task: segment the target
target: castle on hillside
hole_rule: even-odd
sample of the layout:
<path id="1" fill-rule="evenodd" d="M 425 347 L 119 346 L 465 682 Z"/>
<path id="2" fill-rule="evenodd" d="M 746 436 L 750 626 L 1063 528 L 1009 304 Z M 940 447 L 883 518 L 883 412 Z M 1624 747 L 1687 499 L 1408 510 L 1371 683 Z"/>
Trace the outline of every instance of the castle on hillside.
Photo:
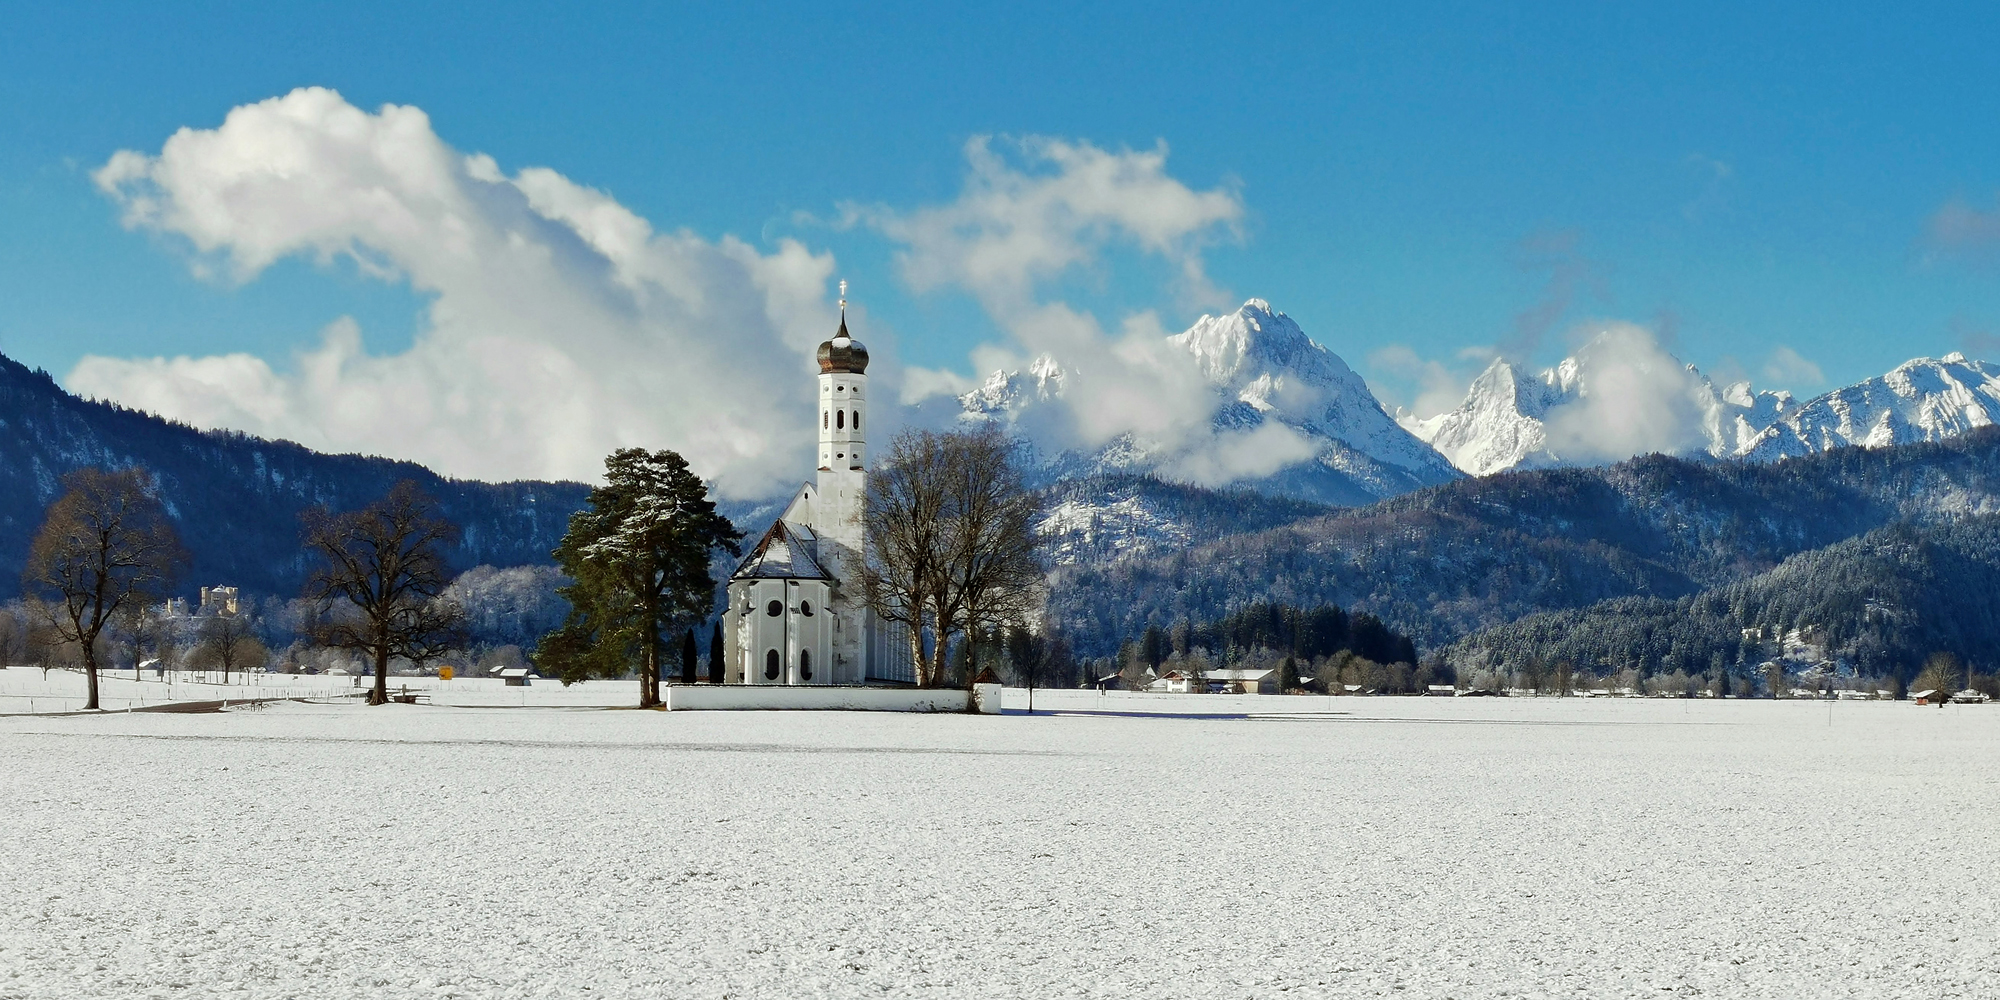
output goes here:
<path id="1" fill-rule="evenodd" d="M 775 523 L 762 535 L 730 576 L 725 626 L 725 683 L 759 685 L 818 685 L 914 682 L 915 676 L 905 628 L 879 620 L 865 607 L 859 575 L 867 545 L 860 517 L 867 477 L 864 430 L 868 352 L 847 330 L 844 280 L 838 331 L 818 348 L 818 467 L 815 481 L 804 483 Z"/>

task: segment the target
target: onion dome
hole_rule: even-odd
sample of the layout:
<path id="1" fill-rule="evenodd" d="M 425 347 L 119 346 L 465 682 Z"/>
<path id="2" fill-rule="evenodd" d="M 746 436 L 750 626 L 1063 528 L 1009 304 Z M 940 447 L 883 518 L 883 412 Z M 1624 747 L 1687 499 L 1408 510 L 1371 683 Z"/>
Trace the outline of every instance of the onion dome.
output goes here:
<path id="1" fill-rule="evenodd" d="M 843 307 L 839 328 L 833 338 L 821 344 L 817 353 L 821 373 L 843 373 L 864 374 L 869 362 L 868 350 L 860 343 L 852 339 L 846 326 Z"/>

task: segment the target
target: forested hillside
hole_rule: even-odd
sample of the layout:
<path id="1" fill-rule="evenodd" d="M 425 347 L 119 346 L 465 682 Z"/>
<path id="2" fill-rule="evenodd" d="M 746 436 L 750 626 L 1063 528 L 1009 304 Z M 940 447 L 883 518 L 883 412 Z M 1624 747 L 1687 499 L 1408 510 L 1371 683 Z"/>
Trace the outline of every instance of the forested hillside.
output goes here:
<path id="1" fill-rule="evenodd" d="M 1314 502 L 1266 495 L 1246 489 L 1214 490 L 1163 481 L 1154 476 L 1128 473 L 1091 476 L 1056 482 L 1042 489 L 1045 516 L 1037 527 L 1047 546 L 1047 557 L 1056 565 L 1085 564 L 1102 565 L 1151 553 L 1174 551 L 1242 532 L 1259 531 L 1329 513 L 1336 508 Z"/>
<path id="2" fill-rule="evenodd" d="M 1800 666 L 1837 661 L 1864 675 L 1911 677 L 1930 654 L 1949 651 L 1984 674 L 2000 666 L 2000 516 L 1980 515 L 1930 524 L 1900 523 L 1789 558 L 1768 573 L 1678 599 L 1620 598 L 1578 609 L 1534 615 L 1475 633 L 1448 649 L 1447 658 L 1461 671 L 1490 668 L 1508 672 L 1563 661 L 1598 672 L 1633 667 L 1648 675 L 1678 671 L 1701 676 L 1720 668 L 1740 676 L 1768 659 L 1788 660 Z"/>
<path id="3" fill-rule="evenodd" d="M 1476 630 L 1544 611 L 1579 608 L 1620 597 L 1676 599 L 1756 576 L 1784 559 L 1901 521 L 1928 523 L 2000 511 L 2000 428 L 1987 428 L 1950 441 L 1873 450 L 1849 448 L 1766 465 L 1643 457 L 1605 468 L 1510 473 L 1450 483 L 1371 505 L 1143 558 L 1067 567 L 1058 573 L 1051 614 L 1087 656 L 1149 624 L 1218 617 L 1233 608 L 1262 600 L 1308 606 L 1327 603 L 1374 613 L 1427 648 L 1439 648 Z"/>
<path id="4" fill-rule="evenodd" d="M 441 501 L 444 514 L 464 530 L 453 561 L 460 567 L 545 563 L 587 490 L 582 484 L 531 482 L 492 484 L 445 479 L 414 463 L 353 455 L 325 455 L 288 442 L 269 441 L 231 432 L 204 432 L 123 407 L 80 399 L 64 391 L 46 374 L 0 357 L 0 598 L 16 594 L 27 548 L 66 472 L 85 466 L 143 466 L 158 477 L 163 498 L 192 557 L 185 585 L 230 584 L 263 594 L 296 594 L 307 566 L 299 545 L 299 512 L 316 503 L 349 510 L 377 499 L 400 479 L 413 479 Z"/>

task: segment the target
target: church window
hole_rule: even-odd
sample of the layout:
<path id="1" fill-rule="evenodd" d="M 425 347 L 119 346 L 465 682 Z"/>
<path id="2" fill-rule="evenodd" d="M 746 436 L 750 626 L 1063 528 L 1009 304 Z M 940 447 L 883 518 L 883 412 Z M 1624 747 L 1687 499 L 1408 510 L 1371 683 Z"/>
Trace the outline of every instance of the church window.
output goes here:
<path id="1" fill-rule="evenodd" d="M 829 414 L 825 411 L 823 411 L 823 430 L 828 426 Z"/>
<path id="2" fill-rule="evenodd" d="M 799 663 L 800 667 L 800 676 L 802 680 L 810 680 L 812 676 L 810 652 L 803 650 L 800 653 Z"/>
<path id="3" fill-rule="evenodd" d="M 800 614 L 806 617 L 811 617 L 814 613 L 811 605 L 809 601 L 800 601 Z"/>
<path id="4" fill-rule="evenodd" d="M 768 603 L 766 611 L 767 615 L 773 617 L 779 617 L 783 612 L 783 603 L 777 600 L 773 600 Z"/>
<path id="5" fill-rule="evenodd" d="M 775 649 L 769 649 L 765 659 L 765 676 L 767 680 L 775 680 L 779 677 L 781 666 L 781 658 L 779 652 Z"/>
<path id="6" fill-rule="evenodd" d="M 858 432 L 861 428 L 861 416 L 858 410 L 853 412 L 852 421 L 853 429 Z"/>
<path id="7" fill-rule="evenodd" d="M 844 428 L 844 421 L 845 411 L 836 411 L 836 417 L 835 422 L 836 428 Z"/>

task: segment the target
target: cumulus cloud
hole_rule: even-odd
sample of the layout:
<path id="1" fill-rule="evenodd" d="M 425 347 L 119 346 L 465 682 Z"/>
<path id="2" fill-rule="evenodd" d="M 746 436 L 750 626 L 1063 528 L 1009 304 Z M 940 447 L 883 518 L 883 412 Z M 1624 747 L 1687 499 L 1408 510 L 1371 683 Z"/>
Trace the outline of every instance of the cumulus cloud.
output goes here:
<path id="1" fill-rule="evenodd" d="M 1049 450 L 1098 448 L 1124 437 L 1151 454 L 1168 456 L 1163 473 L 1211 485 L 1272 472 L 1311 456 L 1311 446 L 1294 432 L 1281 427 L 1250 432 L 1218 431 L 1211 423 L 1221 401 L 1191 355 L 1167 343 L 1168 332 L 1152 312 L 1131 313 L 1109 325 L 1092 313 L 1044 294 L 1046 285 L 1077 269 L 1100 266 L 1112 250 L 1131 250 L 1169 262 L 1176 277 L 1166 292 L 1183 303 L 1215 305 L 1227 300 L 1206 276 L 1205 249 L 1240 237 L 1243 203 L 1230 186 L 1197 191 L 1169 174 L 1164 143 L 1149 150 L 1104 150 L 1088 143 L 1038 137 L 999 141 L 979 136 L 966 144 L 967 179 L 953 202 L 901 211 L 884 206 L 845 206 L 847 221 L 874 229 L 900 245 L 896 258 L 901 277 L 918 293 L 951 288 L 972 295 L 1007 338 L 973 353 L 978 370 L 1027 370 L 1039 356 L 1054 357 L 1064 370 L 1064 392 L 1040 405 L 1010 414 L 1018 429 Z M 952 379 L 926 372 L 925 383 L 954 388 Z"/>
<path id="2" fill-rule="evenodd" d="M 1216 240 L 1236 236 L 1244 213 L 1240 198 L 1229 188 L 1195 191 L 1166 173 L 1167 147 L 1163 142 L 1146 151 L 1106 151 L 1089 143 L 1034 136 L 1004 141 L 1000 150 L 990 135 L 971 138 L 964 149 L 969 168 L 963 191 L 954 202 L 903 213 L 884 207 L 845 206 L 848 219 L 872 226 L 905 246 L 896 259 L 904 277 L 918 292 L 957 285 L 975 294 L 991 312 L 1006 314 L 1033 308 L 1035 283 L 1096 260 L 1105 247 L 1122 243 L 1169 260 L 1181 271 L 1180 293 L 1197 302 L 1221 301 L 1206 277 L 1201 251 Z"/>
<path id="3" fill-rule="evenodd" d="M 610 197 L 543 168 L 507 174 L 488 156 L 463 154 L 440 139 L 421 109 L 392 105 L 364 112 L 330 89 L 310 88 L 232 110 L 217 129 L 181 129 L 154 154 L 120 150 L 94 175 L 98 186 L 121 205 L 126 226 L 186 239 L 196 273 L 244 283 L 287 255 L 351 260 L 367 274 L 402 281 L 431 296 L 426 327 L 401 354 L 372 354 L 353 321 L 337 320 L 287 368 L 245 354 L 192 358 L 84 358 L 67 379 L 70 387 L 196 423 L 288 438 L 318 449 L 392 453 L 458 476 L 595 478 L 604 454 L 619 446 L 674 447 L 728 495 L 762 495 L 776 488 L 809 461 L 810 394 L 798 390 L 814 349 L 834 323 L 826 295 L 834 261 L 790 240 L 765 253 L 733 237 L 710 241 L 688 232 L 662 233 Z"/>
<path id="4" fill-rule="evenodd" d="M 452 148 L 417 107 L 356 108 L 331 89 L 310 88 L 231 110 L 218 128 L 179 130 L 156 152 L 118 151 L 93 176 L 132 228 L 184 240 L 192 270 L 210 280 L 245 284 L 285 257 L 351 262 L 367 276 L 406 283 L 430 297 L 425 325 L 407 350 L 374 353 L 351 318 L 329 322 L 315 344 L 291 357 L 85 357 L 68 376 L 69 387 L 199 424 L 291 439 L 321 450 L 381 453 L 422 462 L 450 475 L 483 478 L 596 478 L 604 453 L 621 446 L 674 447 L 728 496 L 762 496 L 783 488 L 810 461 L 811 353 L 831 328 L 832 257 L 787 239 L 764 251 L 735 238 L 660 231 L 609 196 L 542 167 L 508 171 L 490 157 Z M 1232 432 L 1211 426 L 1220 399 L 1151 312 L 1102 319 L 1041 293 L 1046 284 L 1122 252 L 1168 262 L 1173 277 L 1162 293 L 1189 305 L 1221 301 L 1203 266 L 1207 248 L 1239 238 L 1245 208 L 1231 185 L 1197 191 L 1166 172 L 1167 149 L 1106 150 L 1085 142 L 1035 137 L 968 142 L 966 183 L 954 201 L 907 210 L 843 205 L 846 220 L 895 242 L 900 276 L 919 292 L 950 288 L 973 295 L 1006 336 L 973 351 L 974 371 L 1025 367 L 1041 354 L 1060 358 L 1070 390 L 1023 427 L 1045 448 L 1100 447 L 1122 437 L 1168 459 L 1168 472 L 1204 483 L 1262 474 L 1309 456 L 1309 444 L 1285 428 Z M 947 370 L 901 370 L 889 334 L 870 332 L 878 399 L 915 403 L 911 419 L 951 419 L 950 399 L 981 380 Z M 875 426 L 888 431 L 902 415 L 885 412 Z"/>
<path id="5" fill-rule="evenodd" d="M 1549 450 L 1567 462 L 1608 462 L 1650 452 L 1689 453 L 1706 447 L 1704 381 L 1666 352 L 1652 332 L 1631 323 L 1615 323 L 1594 328 L 1594 335 L 1574 354 L 1576 365 L 1558 368 L 1558 376 L 1574 386 L 1575 398 L 1550 410 L 1543 424 Z"/>

